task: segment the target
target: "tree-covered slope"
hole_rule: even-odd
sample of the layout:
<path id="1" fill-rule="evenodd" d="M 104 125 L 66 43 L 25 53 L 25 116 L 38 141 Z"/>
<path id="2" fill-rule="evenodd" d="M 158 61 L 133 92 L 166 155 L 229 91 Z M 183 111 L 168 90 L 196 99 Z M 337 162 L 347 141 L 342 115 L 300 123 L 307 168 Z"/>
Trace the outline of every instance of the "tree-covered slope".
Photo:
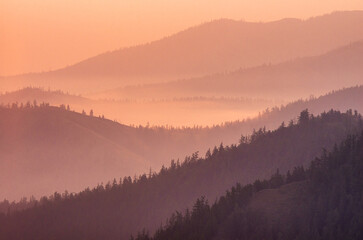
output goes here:
<path id="1" fill-rule="evenodd" d="M 184 214 L 178 212 L 170 217 L 166 225 L 158 229 L 152 238 L 146 231 L 138 233 L 136 240 L 195 240 L 222 239 L 226 240 L 271 239 L 330 239 L 363 239 L 363 233 L 363 174 L 363 134 L 350 136 L 330 153 L 325 153 L 311 162 L 310 166 L 306 171 L 303 167 L 295 168 L 292 174 L 283 175 L 276 173 L 269 180 L 261 181 L 257 180 L 252 184 L 242 186 L 238 184 L 230 190 L 216 202 L 211 205 L 203 198 L 198 199 L 191 210 L 187 210 Z"/>
<path id="2" fill-rule="evenodd" d="M 12 213 L 2 218 L 4 224 L 0 224 L 0 235 L 8 239 L 126 239 L 132 234 L 144 227 L 152 231 L 159 227 L 161 223 L 175 210 L 182 210 L 191 205 L 195 199 L 203 195 L 212 202 L 226 190 L 238 182 L 244 184 L 249 183 L 258 178 L 263 179 L 276 172 L 277 168 L 282 174 L 296 166 L 308 166 L 310 160 L 319 155 L 322 149 L 332 149 L 335 144 L 345 138 L 347 134 L 354 133 L 362 129 L 362 120 L 360 115 L 331 111 L 314 117 L 304 111 L 300 114 L 298 124 L 283 126 L 274 131 L 266 131 L 261 129 L 248 137 L 242 137 L 240 144 L 226 147 L 221 146 L 207 153 L 205 158 L 200 158 L 197 153 L 181 162 L 173 160 L 170 167 L 161 169 L 158 174 L 151 172 L 134 179 L 128 178 L 121 179 L 120 184 L 116 181 L 105 186 L 101 185 L 91 189 L 87 189 L 78 194 L 54 194 L 50 199 L 44 198 L 33 207 L 24 211 Z"/>

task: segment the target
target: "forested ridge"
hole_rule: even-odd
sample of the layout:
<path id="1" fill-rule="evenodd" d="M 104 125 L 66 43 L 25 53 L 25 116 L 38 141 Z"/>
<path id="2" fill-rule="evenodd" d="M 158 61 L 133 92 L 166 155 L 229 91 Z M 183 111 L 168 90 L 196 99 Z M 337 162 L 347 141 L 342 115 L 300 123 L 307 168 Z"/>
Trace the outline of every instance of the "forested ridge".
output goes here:
<path id="1" fill-rule="evenodd" d="M 359 135 L 351 135 L 330 153 L 324 152 L 321 157 L 317 158 L 311 162 L 310 167 L 306 170 L 300 166 L 283 176 L 278 172 L 269 179 L 262 181 L 258 180 L 242 187 L 239 183 L 213 204 L 209 204 L 204 197 L 197 200 L 191 210 L 186 210 L 184 214 L 177 212 L 170 217 L 166 225 L 159 228 L 152 238 L 145 230 L 137 235 L 136 240 L 186 240 L 229 239 L 233 240 L 244 239 L 331 239 L 363 239 L 363 233 L 363 139 L 363 132 Z M 261 194 L 264 195 L 264 205 L 253 206 Z M 283 195 L 287 192 L 295 196 L 286 202 Z M 273 192 L 277 192 L 278 201 L 274 203 L 269 197 L 273 197 Z M 275 214 L 267 209 L 277 207 Z"/>
<path id="2" fill-rule="evenodd" d="M 130 235 L 144 228 L 152 232 L 175 210 L 181 211 L 192 205 L 195 199 L 204 195 L 211 203 L 224 193 L 229 188 L 238 182 L 242 184 L 250 183 L 257 179 L 263 179 L 275 173 L 278 168 L 281 175 L 296 166 L 308 166 L 311 160 L 320 155 L 322 149 L 333 149 L 334 144 L 343 140 L 347 135 L 361 131 L 363 127 L 362 117 L 356 112 L 350 111 L 346 113 L 331 110 L 318 116 L 310 115 L 307 109 L 300 114 L 297 123 L 283 123 L 276 131 L 268 131 L 263 128 L 257 130 L 250 136 L 242 136 L 239 145 L 225 146 L 221 145 L 207 152 L 205 157 L 201 157 L 196 153 L 182 161 L 172 161 L 169 167 L 164 167 L 157 173 L 151 171 L 138 177 L 125 177 L 92 189 L 88 188 L 78 194 L 70 193 L 55 193 L 49 198 L 45 197 L 34 203 L 34 207 L 21 211 L 12 211 L 0 215 L 0 238 L 10 239 L 128 239 Z"/>

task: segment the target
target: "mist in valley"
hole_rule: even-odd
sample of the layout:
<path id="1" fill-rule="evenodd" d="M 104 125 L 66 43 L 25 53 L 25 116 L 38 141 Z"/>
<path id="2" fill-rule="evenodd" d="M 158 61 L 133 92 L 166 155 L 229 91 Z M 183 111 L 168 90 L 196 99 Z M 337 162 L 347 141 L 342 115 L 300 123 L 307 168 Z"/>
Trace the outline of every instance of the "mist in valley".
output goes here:
<path id="1" fill-rule="evenodd" d="M 54 70 L 18 74 L 0 77 L 0 239 L 277 239 L 332 239 L 332 235 L 354 239 L 363 236 L 361 214 L 363 209 L 358 203 L 361 199 L 362 140 L 363 120 L 363 11 L 335 11 L 305 19 L 284 18 L 274 21 L 256 22 L 224 18 L 205 22 L 153 41 L 102 53 Z M 276 224 L 281 221 L 289 224 Z"/>

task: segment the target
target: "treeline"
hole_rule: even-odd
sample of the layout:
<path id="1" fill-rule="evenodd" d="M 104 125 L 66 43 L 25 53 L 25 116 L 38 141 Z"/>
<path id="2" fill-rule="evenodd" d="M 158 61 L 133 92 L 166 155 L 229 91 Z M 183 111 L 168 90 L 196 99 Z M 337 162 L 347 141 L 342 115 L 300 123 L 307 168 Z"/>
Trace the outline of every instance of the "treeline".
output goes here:
<path id="1" fill-rule="evenodd" d="M 44 197 L 37 202 L 34 207 L 22 211 L 3 214 L 0 221 L 0 238 L 15 239 L 128 239 L 130 235 L 138 231 L 144 227 L 151 231 L 157 229 L 164 220 L 175 210 L 182 210 L 192 205 L 195 199 L 203 195 L 212 202 L 220 196 L 229 188 L 238 182 L 242 184 L 250 183 L 256 179 L 263 179 L 275 173 L 277 168 L 282 175 L 295 166 L 308 166 L 310 161 L 320 154 L 322 149 L 333 149 L 334 144 L 343 140 L 349 134 L 363 130 L 363 122 L 361 116 L 350 111 L 343 113 L 333 110 L 315 117 L 306 110 L 299 115 L 297 123 L 292 122 L 282 125 L 275 131 L 270 131 L 263 128 L 257 130 L 250 136 L 242 136 L 239 144 L 227 146 L 221 145 L 207 152 L 206 157 L 200 157 L 197 152 L 181 161 L 172 161 L 169 167 L 162 167 L 158 173 L 151 171 L 135 178 L 127 177 L 113 181 L 105 185 L 101 184 L 93 189 L 88 189 L 76 194 L 66 192 L 62 194 L 56 193 L 50 197 Z M 293 178 L 297 176 L 297 170 Z"/>
<path id="2" fill-rule="evenodd" d="M 29 198 L 25 197 L 21 198 L 20 201 L 13 201 L 11 202 L 7 200 L 6 199 L 1 202 L 0 203 L 0 214 L 3 213 L 10 214 L 14 212 L 24 210 L 31 207 L 34 207 L 38 202 L 35 198 L 34 196 L 33 196 L 28 199 Z"/>
<path id="3" fill-rule="evenodd" d="M 40 108 L 46 108 L 53 107 L 55 106 L 51 106 L 50 103 L 46 102 L 41 102 L 39 105 L 36 99 L 32 101 L 34 102 L 28 101 L 26 103 L 20 102 L 16 102 L 9 104 L 11 103 L 6 104 L 0 103 L 0 108 L 4 108 L 16 110 L 22 110 Z M 69 104 L 65 105 L 66 104 L 61 104 L 57 107 L 59 107 L 59 109 L 66 111 L 72 111 L 70 106 Z M 90 109 L 88 116 L 93 117 L 94 117 L 94 114 L 93 109 Z M 81 113 L 83 115 L 87 115 L 87 114 L 84 109 Z M 100 115 L 97 117 L 104 119 L 105 119 L 104 115 Z"/>
<path id="4" fill-rule="evenodd" d="M 67 91 L 68 92 L 65 92 L 59 89 L 57 90 L 52 90 L 49 88 L 46 90 L 42 87 L 28 86 L 15 91 L 10 91 L 0 92 L 0 98 L 1 96 L 12 95 L 17 95 L 22 93 L 23 92 L 34 92 L 39 94 L 48 93 L 56 94 L 60 95 L 77 96 L 71 94 Z M 82 95 L 78 95 L 79 98 Z"/>
<path id="5" fill-rule="evenodd" d="M 204 197 L 197 199 L 192 209 L 186 210 L 184 214 L 177 212 L 170 217 L 166 225 L 159 228 L 152 237 L 144 230 L 137 235 L 136 240 L 191 240 L 200 239 L 204 240 L 213 239 L 287 239 L 338 239 L 363 239 L 363 231 L 363 132 L 362 134 L 349 136 L 339 147 L 335 146 L 332 152 L 328 154 L 324 152 L 322 156 L 311 162 L 310 167 L 305 171 L 303 167 L 295 168 L 291 174 L 282 175 L 278 172 L 269 179 L 262 181 L 258 180 L 242 187 L 239 183 L 213 204 L 209 204 Z M 269 221 L 272 217 L 262 210 L 259 211 L 250 207 L 255 200 L 254 196 L 264 189 L 282 188 L 288 184 L 290 188 L 298 188 L 294 193 L 296 197 L 305 199 L 298 203 L 286 204 L 281 207 L 284 211 L 288 211 L 288 215 L 278 214 L 278 221 Z M 299 192 L 301 185 L 305 186 L 305 192 Z M 290 184 L 301 180 L 299 184 Z M 266 205 L 270 204 L 266 198 Z"/>
<path id="6" fill-rule="evenodd" d="M 21 103 L 17 102 L 9 103 L 8 104 L 0 103 L 0 107 L 4 108 L 15 109 L 27 109 L 41 107 L 49 107 L 50 105 L 50 104 L 46 102 L 41 102 L 43 103 L 38 104 L 37 100 L 33 100 L 32 102 L 30 101 L 25 102 L 27 103 L 19 102 Z"/>

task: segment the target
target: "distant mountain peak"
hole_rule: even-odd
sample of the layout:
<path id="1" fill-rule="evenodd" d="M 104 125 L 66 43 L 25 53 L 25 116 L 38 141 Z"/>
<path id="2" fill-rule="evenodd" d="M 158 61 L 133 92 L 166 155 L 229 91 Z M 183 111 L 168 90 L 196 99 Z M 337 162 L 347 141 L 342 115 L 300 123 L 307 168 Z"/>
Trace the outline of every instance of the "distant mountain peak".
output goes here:
<path id="1" fill-rule="evenodd" d="M 23 86 L 30 82 L 34 82 L 44 87 L 61 88 L 65 90 L 74 89 L 83 94 L 88 91 L 103 90 L 128 85 L 165 82 L 183 78 L 187 78 L 257 66 L 264 64 L 274 64 L 301 57 L 319 55 L 341 46 L 363 39 L 363 11 L 354 11 L 352 12 L 339 12 L 303 20 L 288 18 L 272 22 L 256 23 L 223 19 L 215 20 L 192 27 L 162 39 L 145 44 L 108 52 L 90 58 L 68 67 L 47 73 L 24 75 L 6 79 L 4 83 L 11 82 L 13 87 L 14 81 Z"/>

